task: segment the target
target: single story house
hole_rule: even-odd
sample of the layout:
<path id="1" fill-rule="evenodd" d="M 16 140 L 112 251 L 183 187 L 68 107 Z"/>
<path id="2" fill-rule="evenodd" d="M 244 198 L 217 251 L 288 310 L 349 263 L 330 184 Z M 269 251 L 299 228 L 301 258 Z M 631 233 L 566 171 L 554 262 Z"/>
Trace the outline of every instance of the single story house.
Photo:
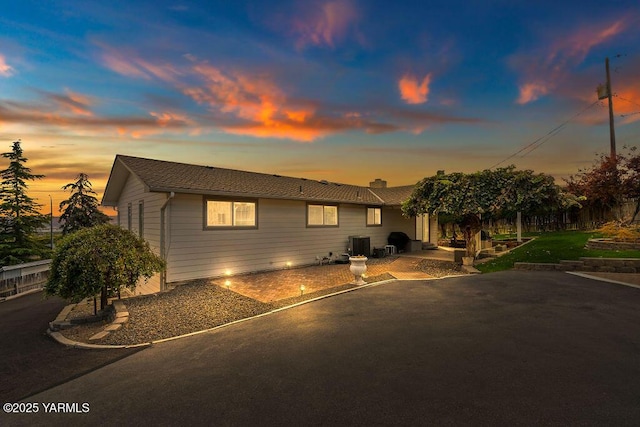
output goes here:
<path id="1" fill-rule="evenodd" d="M 387 187 L 386 182 L 378 179 L 367 187 L 244 171 L 116 155 L 101 204 L 117 209 L 117 224 L 142 236 L 167 263 L 166 271 L 138 286 L 136 293 L 151 293 L 164 290 L 183 281 L 243 273 L 273 270 L 318 263 L 318 259 L 338 257 L 349 250 L 350 236 L 368 236 L 371 249 L 385 247 L 390 232 L 405 232 L 411 239 L 437 243 L 437 223 L 426 216 L 417 218 L 404 218 L 399 206 L 411 193 L 413 186 Z"/>

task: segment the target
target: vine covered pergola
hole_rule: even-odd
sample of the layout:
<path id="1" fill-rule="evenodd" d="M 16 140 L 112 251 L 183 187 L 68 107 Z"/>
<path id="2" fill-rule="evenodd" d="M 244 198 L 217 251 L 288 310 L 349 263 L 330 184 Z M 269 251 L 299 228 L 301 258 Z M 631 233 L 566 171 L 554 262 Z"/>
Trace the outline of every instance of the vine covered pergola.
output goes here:
<path id="1" fill-rule="evenodd" d="M 547 213 L 567 209 L 578 204 L 577 198 L 561 189 L 551 175 L 537 174 L 530 170 L 518 170 L 512 165 L 507 167 L 481 171 L 468 174 L 461 173 L 441 174 L 425 178 L 418 183 L 409 199 L 404 202 L 402 209 L 405 216 L 413 217 L 424 214 L 435 215 L 440 213 L 450 215 L 464 232 L 467 256 L 476 257 L 475 236 L 481 229 L 481 220 L 498 219 L 514 216 L 518 212 L 529 214 Z"/>

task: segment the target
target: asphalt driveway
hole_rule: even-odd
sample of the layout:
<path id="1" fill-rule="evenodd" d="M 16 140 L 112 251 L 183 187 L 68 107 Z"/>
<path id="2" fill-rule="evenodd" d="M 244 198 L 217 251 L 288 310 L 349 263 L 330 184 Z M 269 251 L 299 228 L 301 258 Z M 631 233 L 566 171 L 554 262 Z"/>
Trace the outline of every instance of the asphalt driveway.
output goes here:
<path id="1" fill-rule="evenodd" d="M 57 343 L 46 334 L 48 323 L 54 319 L 66 304 L 65 300 L 55 297 L 45 299 L 42 292 L 40 292 L 5 301 L 0 303 L 0 403 L 13 402 L 96 369 L 135 352 L 133 349 L 97 351 L 90 351 L 65 347 Z"/>
<path id="2" fill-rule="evenodd" d="M 564 273 L 511 271 L 492 274 L 430 281 L 393 282 L 352 292 L 184 339 L 162 343 L 23 401 L 41 404 L 39 414 L 1 414 L 0 425 L 84 425 L 89 423 L 181 425 L 189 424 L 230 425 L 551 425 L 637 425 L 640 415 L 640 289 L 602 283 Z M 61 414 L 44 413 L 42 404 L 53 402 L 77 403 L 81 413 Z"/>

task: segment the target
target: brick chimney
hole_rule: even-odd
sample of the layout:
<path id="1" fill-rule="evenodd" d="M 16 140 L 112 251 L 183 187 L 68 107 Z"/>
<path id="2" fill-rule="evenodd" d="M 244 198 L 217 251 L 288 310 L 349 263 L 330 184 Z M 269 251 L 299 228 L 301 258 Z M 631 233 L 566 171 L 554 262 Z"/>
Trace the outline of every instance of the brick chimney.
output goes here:
<path id="1" fill-rule="evenodd" d="M 370 188 L 387 188 L 387 181 L 383 180 L 379 178 L 376 178 L 374 181 L 370 182 Z"/>

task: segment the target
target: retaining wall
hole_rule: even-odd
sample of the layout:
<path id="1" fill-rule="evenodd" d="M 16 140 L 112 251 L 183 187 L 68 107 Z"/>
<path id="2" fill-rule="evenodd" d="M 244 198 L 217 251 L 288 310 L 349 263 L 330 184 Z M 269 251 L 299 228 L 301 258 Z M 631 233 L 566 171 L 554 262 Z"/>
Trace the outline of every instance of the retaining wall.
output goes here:
<path id="1" fill-rule="evenodd" d="M 560 263 L 538 263 L 516 262 L 513 267 L 518 270 L 555 271 L 580 271 L 630 273 L 640 273 L 640 258 L 603 258 L 583 257 L 578 260 L 561 260 Z"/>
<path id="2" fill-rule="evenodd" d="M 614 241 L 610 239 L 603 238 L 601 239 L 590 239 L 585 246 L 586 249 L 609 250 L 640 250 L 640 242 L 620 242 Z"/>

